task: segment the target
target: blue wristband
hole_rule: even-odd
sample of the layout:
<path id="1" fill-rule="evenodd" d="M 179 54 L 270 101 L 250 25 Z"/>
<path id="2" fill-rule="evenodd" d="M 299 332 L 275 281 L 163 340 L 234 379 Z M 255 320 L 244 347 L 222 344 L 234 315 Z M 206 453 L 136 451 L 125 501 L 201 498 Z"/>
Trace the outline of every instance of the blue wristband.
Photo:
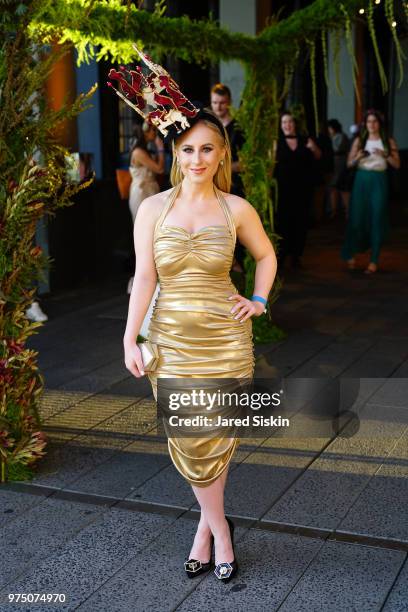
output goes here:
<path id="1" fill-rule="evenodd" d="M 265 306 L 267 305 L 267 301 L 266 299 L 262 297 L 257 295 L 253 295 L 251 299 L 251 301 L 256 301 L 261 302 Z"/>

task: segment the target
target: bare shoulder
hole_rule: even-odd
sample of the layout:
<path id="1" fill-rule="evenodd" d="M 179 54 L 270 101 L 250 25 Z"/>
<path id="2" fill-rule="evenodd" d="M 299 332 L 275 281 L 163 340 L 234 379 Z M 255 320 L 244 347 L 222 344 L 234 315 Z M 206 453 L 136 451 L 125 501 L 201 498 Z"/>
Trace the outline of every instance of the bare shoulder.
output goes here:
<path id="1" fill-rule="evenodd" d="M 151 219 L 153 223 L 158 219 L 166 203 L 168 197 L 172 189 L 168 189 L 168 190 L 155 194 L 144 199 L 141 203 L 138 211 L 138 215 L 140 214 L 141 217 Z"/>
<path id="2" fill-rule="evenodd" d="M 254 208 L 247 200 L 239 196 L 230 193 L 222 192 L 225 199 L 231 210 L 233 214 L 238 216 L 243 213 L 248 212 L 249 210 Z"/>
<path id="3" fill-rule="evenodd" d="M 148 152 L 143 149 L 140 147 L 136 147 L 132 152 L 131 157 L 131 161 L 132 165 L 135 161 L 138 162 L 143 162 L 147 156 L 148 157 L 149 157 Z"/>
<path id="4" fill-rule="evenodd" d="M 254 207 L 245 199 L 239 196 L 232 194 L 223 192 L 224 197 L 233 215 L 234 219 L 238 223 L 252 214 L 256 211 Z"/>

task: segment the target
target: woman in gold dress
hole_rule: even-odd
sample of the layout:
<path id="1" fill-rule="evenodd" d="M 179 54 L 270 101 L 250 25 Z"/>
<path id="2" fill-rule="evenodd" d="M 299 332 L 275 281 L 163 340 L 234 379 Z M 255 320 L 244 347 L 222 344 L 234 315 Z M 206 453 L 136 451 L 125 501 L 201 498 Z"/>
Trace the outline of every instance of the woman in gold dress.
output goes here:
<path id="1" fill-rule="evenodd" d="M 159 278 L 160 291 L 150 324 L 148 339 L 158 347 L 159 359 L 157 369 L 148 375 L 157 398 L 157 378 L 252 378 L 254 366 L 251 317 L 262 315 L 276 272 L 276 257 L 271 243 L 254 208 L 245 199 L 229 194 L 231 178 L 231 155 L 227 135 L 220 121 L 211 113 L 203 109 L 186 130 L 173 142 L 174 158 L 171 177 L 174 188 L 146 199 L 140 205 L 134 229 L 137 266 L 130 301 L 124 343 L 126 368 L 137 377 L 144 375 L 142 357 L 135 340 Z M 201 508 L 201 518 L 185 569 L 189 577 L 197 576 L 211 567 L 212 546 L 215 550 L 215 575 L 227 583 L 238 570 L 232 543 L 233 523 L 224 515 L 224 490 L 229 464 L 238 442 L 236 438 L 169 437 L 168 444 L 170 455 L 176 468 L 191 485 Z M 249 299 L 238 294 L 229 277 L 237 236 L 256 261 L 254 297 Z"/>

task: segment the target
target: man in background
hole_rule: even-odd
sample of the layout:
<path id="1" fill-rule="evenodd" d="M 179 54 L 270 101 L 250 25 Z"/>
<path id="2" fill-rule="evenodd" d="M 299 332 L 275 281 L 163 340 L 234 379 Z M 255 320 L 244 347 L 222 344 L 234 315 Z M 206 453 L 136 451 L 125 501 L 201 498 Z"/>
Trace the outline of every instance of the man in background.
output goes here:
<path id="1" fill-rule="evenodd" d="M 244 143 L 244 138 L 235 120 L 230 116 L 230 110 L 232 99 L 229 87 L 221 83 L 217 83 L 211 89 L 211 106 L 212 110 L 225 127 L 230 141 L 232 161 L 232 176 L 231 193 L 239 196 L 245 198 L 242 180 L 240 174 L 241 169 L 239 160 L 238 153 Z M 235 258 L 232 269 L 237 272 L 243 272 L 243 262 L 245 255 L 245 249 L 238 241 L 235 253 Z"/>

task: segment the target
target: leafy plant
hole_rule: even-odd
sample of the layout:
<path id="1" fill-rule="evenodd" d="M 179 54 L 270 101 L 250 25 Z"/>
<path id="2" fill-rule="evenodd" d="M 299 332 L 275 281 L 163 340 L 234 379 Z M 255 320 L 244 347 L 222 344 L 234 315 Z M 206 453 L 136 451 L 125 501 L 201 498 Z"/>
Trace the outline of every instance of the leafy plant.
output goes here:
<path id="1" fill-rule="evenodd" d="M 48 110 L 44 101 L 44 84 L 54 64 L 64 51 L 52 56 L 41 46 L 28 38 L 28 26 L 39 3 L 24 3 L 2 0 L 0 27 L 0 175 L 0 482 L 13 478 L 26 479 L 32 475 L 35 462 L 45 453 L 46 437 L 40 430 L 38 403 L 44 384 L 36 362 L 37 353 L 25 347 L 25 343 L 41 324 L 30 322 L 24 313 L 34 298 L 35 289 L 33 285 L 49 262 L 39 246 L 33 246 L 37 221 L 45 214 L 54 214 L 57 208 L 69 205 L 72 197 L 78 190 L 86 187 L 89 182 L 78 186 L 65 184 L 65 149 L 57 144 L 53 136 L 63 121 L 78 114 L 86 107 L 93 90 L 79 97 L 71 106 L 55 111 Z"/>

